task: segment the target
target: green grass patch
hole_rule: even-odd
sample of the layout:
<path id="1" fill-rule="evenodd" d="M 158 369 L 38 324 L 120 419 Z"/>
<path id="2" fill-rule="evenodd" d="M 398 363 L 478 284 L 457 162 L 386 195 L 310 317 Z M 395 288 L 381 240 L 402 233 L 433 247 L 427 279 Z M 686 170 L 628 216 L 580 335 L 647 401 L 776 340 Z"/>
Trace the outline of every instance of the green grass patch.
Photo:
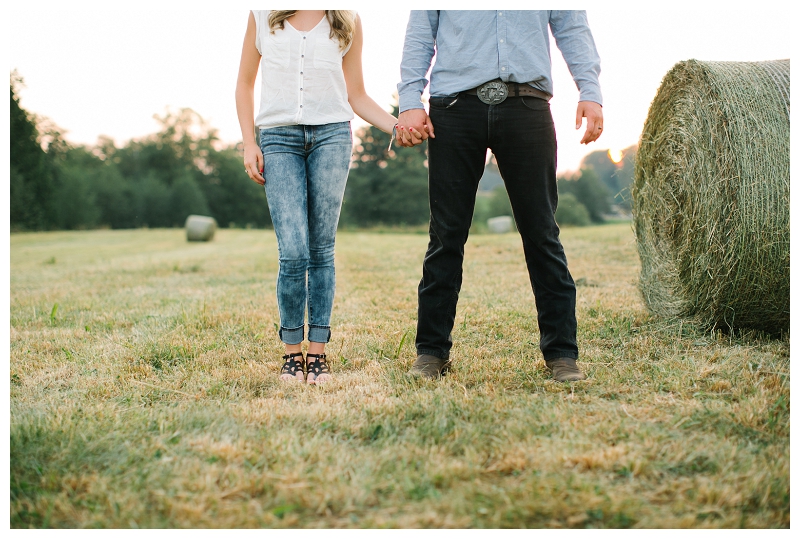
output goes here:
<path id="1" fill-rule="evenodd" d="M 637 289 L 638 261 L 629 223 L 562 230 L 562 240 L 577 287 L 580 363 L 590 377 L 585 383 L 558 384 L 550 380 L 539 352 L 536 313 L 518 234 L 474 235 L 467 244 L 463 284 L 453 336 L 453 371 L 439 383 L 405 378 L 414 357 L 416 295 L 427 238 L 424 233 L 342 231 L 337 241 L 337 291 L 329 353 L 335 380 L 321 388 L 285 384 L 278 380 L 281 357 L 275 289 L 277 250 L 273 232 L 262 230 L 220 230 L 212 243 L 187 243 L 182 230 L 61 232 L 11 235 L 10 483 L 12 528 L 250 527 L 701 528 L 789 527 L 789 339 L 770 339 L 758 333 L 723 334 L 654 319 L 645 309 Z"/>

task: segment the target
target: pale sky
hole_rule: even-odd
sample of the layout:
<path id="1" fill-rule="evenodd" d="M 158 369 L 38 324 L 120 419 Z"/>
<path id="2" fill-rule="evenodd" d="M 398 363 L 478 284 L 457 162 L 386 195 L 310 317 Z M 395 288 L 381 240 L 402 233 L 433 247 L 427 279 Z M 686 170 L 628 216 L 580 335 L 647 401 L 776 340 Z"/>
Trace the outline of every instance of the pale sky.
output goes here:
<path id="1" fill-rule="evenodd" d="M 20 100 L 25 109 L 49 118 L 66 132 L 66 139 L 76 143 L 94 144 L 100 135 L 109 135 L 119 143 L 158 131 L 153 114 L 163 114 L 167 108 L 191 107 L 219 131 L 220 139 L 228 144 L 241 139 L 234 103 L 234 90 L 249 4 L 235 1 L 223 3 L 138 1 L 132 9 L 120 9 L 121 3 L 71 2 L 66 10 L 63 2 L 31 2 L 9 11 L 9 72 L 16 68 L 25 81 Z M 685 59 L 750 61 L 790 58 L 791 12 L 778 9 L 729 9 L 734 4 L 717 2 L 715 9 L 690 9 L 695 3 L 682 3 L 682 9 L 633 9 L 600 2 L 601 9 L 588 9 L 588 18 L 601 59 L 601 86 L 604 97 L 604 135 L 595 143 L 585 146 L 578 144 L 582 134 L 573 129 L 578 92 L 554 43 L 551 50 L 555 96 L 551 102 L 559 143 L 559 172 L 577 169 L 582 156 L 597 149 L 621 149 L 638 141 L 650 104 L 664 75 L 675 63 Z M 378 2 L 356 2 L 365 33 L 363 63 L 367 92 L 388 109 L 397 85 L 408 9 L 394 9 L 395 3 L 377 9 Z M 407 7 L 432 7 L 420 2 Z M 508 2 L 500 2 L 499 6 L 520 7 Z M 356 116 L 354 128 L 365 124 Z M 326 7 L 315 3 L 303 7 Z"/>

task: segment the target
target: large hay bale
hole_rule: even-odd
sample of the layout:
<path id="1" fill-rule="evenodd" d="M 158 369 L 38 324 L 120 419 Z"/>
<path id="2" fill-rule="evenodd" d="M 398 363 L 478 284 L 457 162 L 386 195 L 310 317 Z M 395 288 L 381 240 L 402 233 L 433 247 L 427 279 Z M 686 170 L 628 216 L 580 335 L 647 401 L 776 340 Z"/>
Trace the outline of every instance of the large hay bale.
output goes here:
<path id="1" fill-rule="evenodd" d="M 500 234 L 507 233 L 511 231 L 512 227 L 512 220 L 511 216 L 499 216 L 487 219 L 487 224 L 488 228 L 491 233 Z"/>
<path id="2" fill-rule="evenodd" d="M 789 329 L 789 197 L 790 166 L 789 115 L 789 60 L 762 62 L 703 62 L 691 60 L 676 64 L 665 77 L 650 108 L 638 150 L 632 196 L 635 233 L 642 266 L 640 284 L 645 301 L 654 313 L 669 318 L 686 318 L 710 328 L 755 328 L 774 334 Z"/>
<path id="3" fill-rule="evenodd" d="M 212 217 L 196 215 L 189 215 L 186 220 L 185 225 L 187 236 L 187 241 L 209 241 L 213 239 L 217 226 L 216 220 Z"/>

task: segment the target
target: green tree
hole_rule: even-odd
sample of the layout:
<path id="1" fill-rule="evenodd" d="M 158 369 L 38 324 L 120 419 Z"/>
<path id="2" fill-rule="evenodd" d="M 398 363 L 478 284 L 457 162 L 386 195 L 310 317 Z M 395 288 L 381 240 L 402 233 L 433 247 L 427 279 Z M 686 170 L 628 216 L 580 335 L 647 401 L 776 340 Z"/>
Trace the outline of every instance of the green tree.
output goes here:
<path id="1" fill-rule="evenodd" d="M 591 220 L 588 211 L 584 205 L 580 203 L 574 195 L 570 193 L 566 193 L 559 196 L 559 200 L 555 216 L 557 224 L 561 226 L 586 226 L 590 224 Z"/>
<path id="2" fill-rule="evenodd" d="M 35 118 L 20 106 L 19 91 L 23 85 L 23 79 L 15 72 L 11 72 L 10 83 L 10 222 L 11 227 L 29 229 L 45 229 L 52 226 L 53 187 L 52 171 L 41 144 Z"/>
<path id="3" fill-rule="evenodd" d="M 509 197 L 504 184 L 499 184 L 492 191 L 492 196 L 489 203 L 489 218 L 506 215 L 513 217 L 513 212 Z"/>
<path id="4" fill-rule="evenodd" d="M 610 211 L 610 203 L 609 190 L 600 180 L 596 172 L 590 168 L 584 168 L 577 174 L 570 178 L 563 177 L 558 179 L 558 190 L 560 195 L 571 194 L 588 210 L 590 218 L 593 222 L 603 222 L 604 218 L 603 216 Z"/>
<path id="5" fill-rule="evenodd" d="M 229 146 L 221 150 L 210 153 L 207 159 L 208 173 L 204 177 L 201 186 L 208 202 L 210 214 L 217 220 L 220 226 L 257 227 L 271 226 L 271 222 L 265 195 L 264 188 L 254 183 L 244 171 L 242 153 L 237 146 Z"/>
<path id="6" fill-rule="evenodd" d="M 159 132 L 117 148 L 109 141 L 101 141 L 100 151 L 117 169 L 135 190 L 132 197 L 116 197 L 117 201 L 129 200 L 132 206 L 142 208 L 133 219 L 135 226 L 182 226 L 187 215 L 195 213 L 213 216 L 221 226 L 265 226 L 270 224 L 267 205 L 263 189 L 249 179 L 243 169 L 241 155 L 236 146 L 224 147 L 218 141 L 216 131 L 190 108 L 155 117 L 161 125 Z"/>
<path id="7" fill-rule="evenodd" d="M 59 141 L 51 141 L 48 147 L 48 154 L 53 165 L 54 186 L 54 196 L 58 203 L 54 205 L 52 218 L 54 227 L 60 229 L 82 229 L 94 227 L 101 223 L 102 213 L 97 204 L 97 186 L 103 175 L 103 163 L 83 147 L 71 147 L 59 137 Z"/>
<path id="8" fill-rule="evenodd" d="M 104 226 L 108 226 L 115 229 L 140 227 L 144 225 L 144 194 L 137 182 L 125 177 L 120 171 L 118 152 L 113 140 L 108 137 L 101 136 L 95 146 L 87 151 L 86 157 L 83 166 L 84 173 L 92 180 L 96 206 L 100 212 L 99 223 Z"/>
<path id="9" fill-rule="evenodd" d="M 396 225 L 415 225 L 427 222 L 429 218 L 429 208 L 427 194 L 427 145 L 423 143 L 411 148 L 406 148 L 395 145 L 388 151 L 391 136 L 372 126 L 366 126 L 356 133 L 358 141 L 354 149 L 354 156 L 345 194 L 341 220 L 343 224 L 366 226 L 381 224 Z M 396 104 L 391 112 L 396 116 L 398 112 Z"/>
<path id="10" fill-rule="evenodd" d="M 154 116 L 161 125 L 161 130 L 140 140 L 132 140 L 120 149 L 107 148 L 113 152 L 112 159 L 119 167 L 125 178 L 132 179 L 142 178 L 148 175 L 156 176 L 164 185 L 171 186 L 174 181 L 185 174 L 192 174 L 196 179 L 203 174 L 202 170 L 209 152 L 213 151 L 213 145 L 216 140 L 216 132 L 211 128 L 195 113 L 190 109 L 181 109 L 178 113 L 168 112 L 162 117 Z"/>
<path id="11" fill-rule="evenodd" d="M 633 179 L 633 163 L 638 145 L 632 145 L 622 151 L 622 158 L 617 164 L 612 160 L 608 150 L 597 150 L 586 155 L 581 162 L 581 169 L 592 169 L 606 186 L 614 203 L 630 209 L 630 198 L 627 194 Z"/>
<path id="12" fill-rule="evenodd" d="M 193 214 L 202 215 L 209 215 L 209 208 L 204 194 L 191 174 L 184 174 L 175 180 L 170 190 L 170 205 L 168 213 L 170 218 L 170 226 L 182 226 L 188 216 Z"/>
<path id="13" fill-rule="evenodd" d="M 593 170 L 599 180 L 603 182 L 608 189 L 612 197 L 620 190 L 617 180 L 616 173 L 618 168 L 616 163 L 610 159 L 609 150 L 596 150 L 583 157 L 580 166 L 580 170 L 589 169 Z"/>
<path id="14" fill-rule="evenodd" d="M 22 81 L 15 73 L 11 76 L 11 156 L 10 179 L 12 227 L 20 229 L 66 228 L 71 229 L 107 226 L 114 228 L 183 226 L 187 215 L 194 213 L 214 216 L 221 226 L 265 226 L 270 224 L 268 209 L 263 189 L 249 179 L 243 169 L 241 153 L 236 145 L 226 147 L 218 141 L 216 131 L 189 108 L 155 117 L 161 125 L 159 131 L 141 139 L 128 141 L 119 148 L 109 137 L 101 137 L 95 147 L 73 146 L 66 142 L 57 127 L 24 111 L 19 105 L 17 90 Z"/>
<path id="15" fill-rule="evenodd" d="M 142 178 L 138 178 L 136 182 L 142 197 L 142 203 L 140 207 L 142 211 L 137 221 L 143 225 L 151 228 L 168 227 L 173 224 L 173 220 L 170 209 L 171 195 L 171 188 L 163 182 L 155 171 L 150 171 Z"/>
<path id="16" fill-rule="evenodd" d="M 491 193 L 486 193 L 479 190 L 476 197 L 475 206 L 473 214 L 472 225 L 470 229 L 470 233 L 481 233 L 487 231 L 487 220 L 491 217 L 490 212 L 490 205 L 493 197 Z"/>

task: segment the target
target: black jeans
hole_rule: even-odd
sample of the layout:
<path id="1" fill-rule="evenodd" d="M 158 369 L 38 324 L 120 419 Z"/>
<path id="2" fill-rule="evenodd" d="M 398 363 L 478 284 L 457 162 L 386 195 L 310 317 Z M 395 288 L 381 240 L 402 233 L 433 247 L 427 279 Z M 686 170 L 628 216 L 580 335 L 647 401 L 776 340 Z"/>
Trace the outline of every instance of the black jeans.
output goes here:
<path id="1" fill-rule="evenodd" d="M 464 250 L 472 220 L 478 183 L 483 173 L 487 147 L 494 153 L 510 199 L 517 227 L 521 235 L 528 270 L 537 308 L 541 350 L 546 360 L 562 357 L 577 358 L 575 303 L 576 291 L 559 238 L 559 230 L 554 217 L 558 199 L 556 179 L 556 136 L 548 102 L 532 97 L 510 97 L 498 105 L 486 105 L 475 96 L 463 93 L 456 96 L 430 97 L 430 116 L 437 137 L 428 140 L 430 223 L 430 238 L 423 265 L 423 275 L 418 288 L 419 307 L 416 343 L 417 352 L 448 359 L 452 343 L 451 336 L 461 284 Z"/>

